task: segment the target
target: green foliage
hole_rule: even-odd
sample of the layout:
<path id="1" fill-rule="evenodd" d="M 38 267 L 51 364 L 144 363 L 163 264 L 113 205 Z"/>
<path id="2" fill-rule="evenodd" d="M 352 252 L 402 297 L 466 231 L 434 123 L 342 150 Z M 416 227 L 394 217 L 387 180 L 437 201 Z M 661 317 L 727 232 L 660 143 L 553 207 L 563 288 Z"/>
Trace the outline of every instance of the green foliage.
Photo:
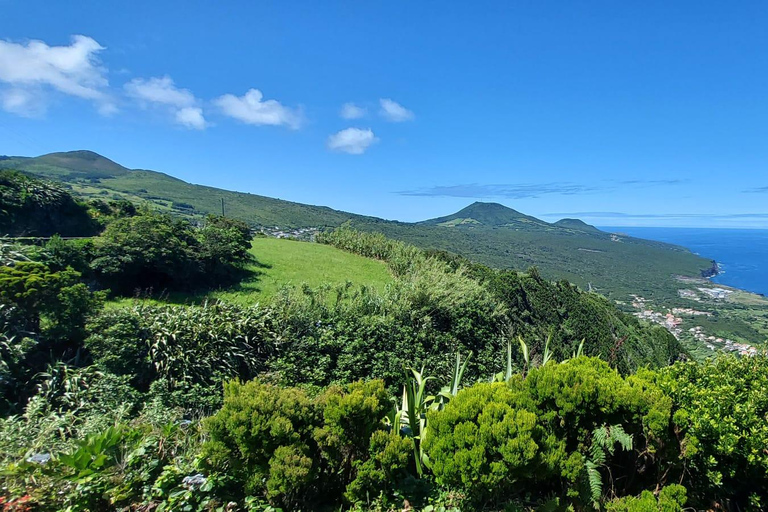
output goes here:
<path id="1" fill-rule="evenodd" d="M 357 476 L 346 488 L 345 497 L 352 503 L 370 502 L 371 498 L 386 494 L 393 486 L 397 487 L 404 480 L 408 478 L 411 465 L 414 442 L 411 438 L 399 436 L 397 433 L 378 430 L 372 433 L 370 440 L 369 455 L 368 460 L 360 461 L 356 465 Z"/>
<path id="2" fill-rule="evenodd" d="M 207 462 L 212 469 L 229 474 L 248 493 L 265 497 L 272 503 L 290 508 L 315 507 L 322 502 L 333 503 L 346 488 L 350 499 L 361 499 L 362 494 L 381 488 L 389 488 L 393 482 L 384 480 L 381 475 L 393 474 L 405 469 L 409 443 L 378 434 L 383 428 L 382 418 L 388 407 L 388 397 L 380 381 L 354 383 L 343 388 L 333 387 L 313 399 L 298 388 L 280 388 L 254 380 L 243 384 L 232 382 L 225 384 L 224 405 L 218 413 L 205 421 L 211 439 L 203 446 Z M 386 453 L 380 453 L 377 447 L 382 447 Z"/>
<path id="3" fill-rule="evenodd" d="M 143 289 L 178 289 L 187 290 L 214 285 L 224 285 L 241 275 L 242 266 L 249 261 L 250 230 L 241 222 L 211 216 L 207 219 L 205 227 L 196 231 L 190 224 L 167 215 L 146 210 L 137 215 L 118 219 L 110 223 L 101 235 L 94 242 L 94 257 L 91 266 L 100 282 L 114 292 L 124 294 Z"/>
<path id="4" fill-rule="evenodd" d="M 72 271 L 53 272 L 45 265 L 35 262 L 20 262 L 12 266 L 0 266 L 0 300 L 7 307 L 12 308 L 17 324 L 18 330 L 39 332 L 41 317 L 55 307 L 58 296 L 64 288 L 77 285 L 78 274 Z"/>
<path id="5" fill-rule="evenodd" d="M 95 257 L 91 264 L 99 279 L 107 287 L 118 293 L 129 293 L 136 289 L 155 287 L 162 289 L 169 287 L 189 287 L 200 274 L 202 269 L 196 256 L 197 242 L 190 226 L 182 221 L 173 219 L 169 216 L 144 211 L 144 214 L 117 220 L 109 225 L 95 243 Z"/>
<path id="6" fill-rule="evenodd" d="M 68 193 L 57 185 L 30 177 L 17 172 L 0 170 L 0 234 L 16 236 L 49 236 L 55 234 L 66 236 L 90 236 L 98 231 L 99 226 L 90 216 L 86 206 L 78 202 Z"/>
<path id="7" fill-rule="evenodd" d="M 514 355 L 524 357 L 523 352 L 528 351 L 529 365 L 539 365 L 552 358 L 562 360 L 573 355 L 582 340 L 586 343 L 583 349 L 586 354 L 603 356 L 625 373 L 645 365 L 660 366 L 673 362 L 683 350 L 678 341 L 662 327 L 643 326 L 632 316 L 619 312 L 614 305 L 596 294 L 584 293 L 567 282 L 551 283 L 545 280 L 532 268 L 529 274 L 495 270 L 446 253 L 425 253 L 377 234 L 360 233 L 347 225 L 337 230 L 322 235 L 318 240 L 358 254 L 385 259 L 410 295 L 414 306 L 428 313 L 432 321 L 445 325 L 451 320 L 460 317 L 454 324 L 481 320 L 490 324 L 484 331 L 486 341 L 481 348 L 471 345 L 463 345 L 475 352 L 477 369 L 469 369 L 473 376 L 496 374 L 500 362 L 496 362 L 501 336 L 527 340 Z"/>
<path id="8" fill-rule="evenodd" d="M 435 478 L 442 484 L 463 489 L 477 502 L 488 500 L 497 500 L 503 496 L 511 497 L 523 490 L 528 481 L 539 469 L 542 463 L 539 444 L 535 440 L 539 438 L 536 415 L 520 405 L 520 396 L 502 383 L 476 385 L 460 391 L 456 397 L 447 404 L 443 411 L 428 413 L 429 434 L 424 442 Z"/>
<path id="9" fill-rule="evenodd" d="M 592 501 L 594 506 L 598 509 L 603 493 L 603 487 L 602 478 L 600 474 L 600 468 L 605 466 L 608 455 L 613 455 L 617 443 L 624 451 L 631 451 L 633 446 L 633 439 L 632 435 L 626 433 L 621 425 L 614 425 L 609 427 L 604 425 L 595 429 L 592 434 L 592 441 L 590 449 L 590 459 L 586 461 L 585 467 Z"/>
<path id="10" fill-rule="evenodd" d="M 621 498 L 617 498 L 611 501 L 607 502 L 605 508 L 607 512 L 682 512 L 687 501 L 686 490 L 683 486 L 672 484 L 661 489 L 658 494 L 658 497 L 649 491 L 643 491 L 641 495 L 637 497 L 630 496 Z"/>
<path id="11" fill-rule="evenodd" d="M 90 335 L 84 342 L 97 365 L 118 375 L 129 375 L 137 389 L 146 390 L 152 382 L 162 378 L 170 390 L 184 384 L 211 384 L 235 377 L 250 379 L 265 368 L 264 362 L 276 348 L 269 311 L 258 307 L 242 307 L 220 303 L 205 304 L 198 306 L 148 305 L 140 303 L 132 307 L 103 311 L 89 326 Z"/>
<path id="12" fill-rule="evenodd" d="M 768 358 L 763 355 L 752 357 L 737 358 L 733 356 L 723 357 L 702 364 L 682 363 L 660 370 L 657 377 L 658 384 L 675 402 L 674 422 L 682 437 L 681 448 L 684 459 L 684 481 L 694 505 L 707 506 L 711 500 L 724 504 L 730 502 L 741 508 L 762 508 L 762 504 L 768 503 L 768 453 L 765 448 L 768 444 L 768 392 Z"/>
<path id="13" fill-rule="evenodd" d="M 423 445 L 438 483 L 460 489 L 476 504 L 516 496 L 543 502 L 550 493 L 578 503 L 587 504 L 600 499 L 603 493 L 599 471 L 607 471 L 612 477 L 612 493 L 626 494 L 658 481 L 666 467 L 654 458 L 668 444 L 672 402 L 646 378 L 634 377 L 623 378 L 603 361 L 581 357 L 559 364 L 551 364 L 531 369 L 528 376 L 516 375 L 506 383 L 477 384 L 463 390 L 441 410 L 427 413 L 428 434 Z M 594 493 L 581 491 L 582 483 L 591 481 Z M 626 450 L 620 454 L 613 449 L 616 442 Z"/>

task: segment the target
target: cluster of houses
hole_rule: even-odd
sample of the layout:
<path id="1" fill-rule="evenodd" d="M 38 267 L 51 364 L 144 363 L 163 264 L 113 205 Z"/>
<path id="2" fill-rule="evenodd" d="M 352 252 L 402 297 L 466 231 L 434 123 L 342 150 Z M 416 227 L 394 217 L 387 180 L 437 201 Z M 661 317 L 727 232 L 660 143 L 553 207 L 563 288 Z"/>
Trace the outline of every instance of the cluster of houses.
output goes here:
<path id="1" fill-rule="evenodd" d="M 685 333 L 682 326 L 684 320 L 678 315 L 689 316 L 712 316 L 711 312 L 700 311 L 690 308 L 673 308 L 670 312 L 665 314 L 651 309 L 647 306 L 647 299 L 633 294 L 632 306 L 638 310 L 633 314 L 638 318 L 664 326 L 668 330 L 679 340 Z M 735 352 L 743 356 L 752 356 L 757 354 L 757 348 L 745 343 L 741 343 L 728 339 L 721 338 L 707 334 L 700 325 L 688 329 L 687 334 L 697 341 L 704 344 L 710 350 L 720 349 L 727 352 Z M 722 291 L 730 293 L 727 289 Z"/>
<path id="2" fill-rule="evenodd" d="M 687 330 L 695 340 L 703 343 L 709 349 L 714 351 L 718 348 L 727 352 L 736 352 L 743 356 L 753 356 L 757 354 L 757 348 L 745 343 L 741 343 L 728 339 L 721 338 L 706 334 L 700 325 Z"/>
<path id="3" fill-rule="evenodd" d="M 276 226 L 272 227 L 262 227 L 256 230 L 256 234 L 261 234 L 269 237 L 280 238 L 293 239 L 305 241 L 314 241 L 315 237 L 320 230 L 319 228 L 287 228 Z"/>
<path id="4" fill-rule="evenodd" d="M 704 288 L 702 287 L 697 289 L 714 300 L 723 300 L 727 299 L 729 295 L 734 291 L 721 288 Z"/>

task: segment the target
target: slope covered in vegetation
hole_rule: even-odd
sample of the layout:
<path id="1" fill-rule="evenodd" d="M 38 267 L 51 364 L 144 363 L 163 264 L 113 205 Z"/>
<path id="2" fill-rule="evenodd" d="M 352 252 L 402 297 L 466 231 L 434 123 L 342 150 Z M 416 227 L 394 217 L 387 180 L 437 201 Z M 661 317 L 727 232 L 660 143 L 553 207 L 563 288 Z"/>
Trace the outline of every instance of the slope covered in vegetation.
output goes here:
<path id="1" fill-rule="evenodd" d="M 333 228 L 351 220 L 359 231 L 384 232 L 387 236 L 424 248 L 450 251 L 491 267 L 522 270 L 535 265 L 547 279 L 565 279 L 585 289 L 591 284 L 608 297 L 624 300 L 634 292 L 648 297 L 673 298 L 678 294 L 673 275 L 699 276 L 701 270 L 710 268 L 712 263 L 681 247 L 623 236 L 615 237 L 578 222 L 570 221 L 551 224 L 498 204 L 476 203 L 452 215 L 417 223 L 394 222 L 330 209 L 260 196 L 191 184 L 159 172 L 143 170 L 129 170 L 93 152 L 74 151 L 31 158 L 13 157 L 0 161 L 0 167 L 13 168 L 59 180 L 79 195 L 86 198 L 126 199 L 138 203 L 150 202 L 156 207 L 186 218 L 201 219 L 208 214 L 220 214 L 222 199 L 226 215 L 243 221 L 254 227 L 305 228 Z"/>
<path id="2" fill-rule="evenodd" d="M 445 252 L 429 251 L 346 227 L 321 235 L 322 246 L 275 240 L 251 242 L 245 223 L 215 216 L 196 226 L 158 212 L 106 203 L 86 210 L 104 230 L 92 239 L 68 241 L 55 237 L 39 246 L 0 241 L 0 384 L 3 395 L 0 428 L 0 502 L 5 510 L 157 511 L 392 510 L 534 510 L 682 511 L 686 507 L 740 510 L 764 508 L 767 498 L 768 359 L 724 357 L 705 364 L 677 361 L 681 349 L 672 335 L 621 313 L 599 295 L 581 292 L 568 282 L 549 283 L 534 268 L 526 273 L 492 269 Z M 367 276 L 391 274 L 383 287 L 346 284 L 286 287 L 262 304 L 242 305 L 213 301 L 187 305 L 140 302 L 104 310 L 105 296 L 133 294 L 133 286 L 157 286 L 188 294 L 246 280 L 256 260 L 278 255 L 300 267 L 324 257 L 356 262 Z M 317 279 L 336 278 L 316 263 Z"/>

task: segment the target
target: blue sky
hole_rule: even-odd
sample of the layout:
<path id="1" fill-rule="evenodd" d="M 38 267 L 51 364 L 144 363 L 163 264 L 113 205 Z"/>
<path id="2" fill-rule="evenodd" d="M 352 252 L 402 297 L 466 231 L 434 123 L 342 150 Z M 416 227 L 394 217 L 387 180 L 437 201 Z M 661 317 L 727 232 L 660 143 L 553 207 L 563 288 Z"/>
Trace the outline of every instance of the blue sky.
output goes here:
<path id="1" fill-rule="evenodd" d="M 768 227 L 768 2 L 395 2 L 77 2 L 0 0 L 0 154 L 29 155 L 88 148 L 129 167 L 160 170 L 188 181 L 406 221 L 420 220 L 450 213 L 476 200 L 495 201 L 550 221 L 571 215 L 599 225 Z"/>

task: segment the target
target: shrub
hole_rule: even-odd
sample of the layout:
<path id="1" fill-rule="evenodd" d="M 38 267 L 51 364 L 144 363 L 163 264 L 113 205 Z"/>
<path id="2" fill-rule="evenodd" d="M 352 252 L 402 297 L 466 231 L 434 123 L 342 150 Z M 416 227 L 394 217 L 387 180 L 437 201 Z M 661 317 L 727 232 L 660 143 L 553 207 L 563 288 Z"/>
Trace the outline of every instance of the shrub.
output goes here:
<path id="1" fill-rule="evenodd" d="M 98 231 L 99 226 L 90 216 L 86 206 L 78 202 L 67 192 L 56 184 L 30 177 L 14 171 L 0 170 L 0 234 L 16 236 L 49 236 L 55 234 L 66 236 L 90 236 Z"/>
<path id="2" fill-rule="evenodd" d="M 658 494 L 658 497 L 649 491 L 643 491 L 639 497 L 630 497 L 617 498 L 606 503 L 606 512 L 682 512 L 687 501 L 686 490 L 683 486 L 672 484 L 661 489 Z"/>
<path id="3" fill-rule="evenodd" d="M 207 465 L 211 470 L 228 474 L 246 493 L 263 496 L 273 504 L 291 508 L 318 508 L 320 503 L 336 504 L 347 487 L 349 499 L 357 499 L 368 490 L 391 490 L 395 482 L 381 475 L 396 474 L 405 470 L 412 445 L 383 435 L 382 418 L 390 403 L 381 381 L 359 382 L 343 387 L 332 387 L 313 399 L 302 389 L 277 387 L 256 380 L 245 383 L 231 382 L 224 384 L 224 407 L 205 422 L 210 438 L 203 450 Z"/>
<path id="4" fill-rule="evenodd" d="M 183 306 L 138 304 L 131 307 L 105 311 L 88 326 L 90 334 L 85 343 L 97 365 L 120 375 L 131 375 L 137 388 L 146 390 L 150 383 L 160 378 L 165 379 L 171 389 L 181 384 L 214 384 L 233 377 L 249 379 L 265 368 L 264 363 L 275 348 L 268 311 L 257 307 L 242 307 L 220 303 L 207 303 L 201 306 Z"/>
<path id="5" fill-rule="evenodd" d="M 702 507 L 711 505 L 712 501 L 725 505 L 729 502 L 740 508 L 764 508 L 768 502 L 768 422 L 768 357 L 761 355 L 753 357 L 722 356 L 706 363 L 679 363 L 658 372 L 658 384 L 675 402 L 674 422 L 682 435 L 681 446 L 684 464 L 684 480 L 694 504 Z"/>
<path id="6" fill-rule="evenodd" d="M 428 413 L 427 437 L 423 444 L 438 483 L 462 490 L 475 503 L 495 502 L 515 496 L 542 502 L 551 494 L 586 505 L 593 500 L 594 484 L 600 485 L 599 473 L 610 475 L 610 489 L 597 489 L 597 495 L 630 494 L 663 481 L 666 468 L 657 458 L 664 453 L 666 463 L 676 460 L 676 454 L 663 451 L 675 446 L 669 439 L 671 402 L 646 376 L 623 378 L 600 359 L 581 357 L 559 364 L 553 362 L 531 370 L 526 378 L 516 374 L 508 383 L 478 384 L 462 390 L 441 410 Z M 633 450 L 615 451 L 611 439 L 605 446 L 592 445 L 614 429 L 626 449 L 629 436 L 633 438 Z M 599 460 L 593 460 L 595 452 L 600 454 Z"/>
<path id="7" fill-rule="evenodd" d="M 532 475 L 537 473 L 542 463 L 542 447 L 536 442 L 542 438 L 541 428 L 537 423 L 536 417 L 523 402 L 525 397 L 513 391 L 505 383 L 477 384 L 462 391 L 441 411 L 428 413 L 428 434 L 423 444 L 431 462 L 431 468 L 437 480 L 443 485 L 464 489 L 474 501 L 497 500 L 503 496 L 510 497 L 523 491 Z"/>

